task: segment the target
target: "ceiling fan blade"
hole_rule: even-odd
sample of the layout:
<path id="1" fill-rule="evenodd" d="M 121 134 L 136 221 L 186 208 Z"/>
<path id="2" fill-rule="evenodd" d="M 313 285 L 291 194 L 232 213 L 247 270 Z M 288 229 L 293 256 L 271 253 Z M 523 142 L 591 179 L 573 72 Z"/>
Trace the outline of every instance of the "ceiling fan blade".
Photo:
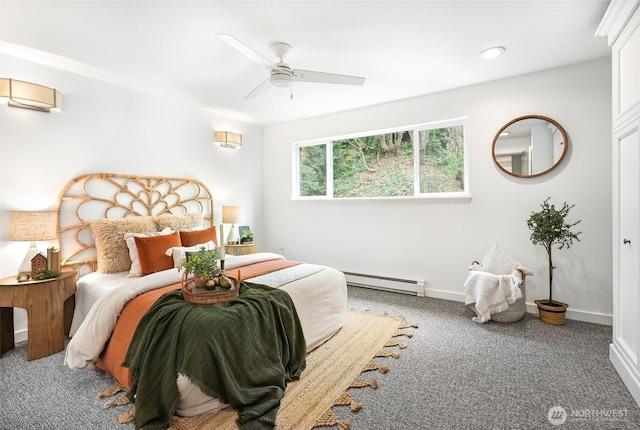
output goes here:
<path id="1" fill-rule="evenodd" d="M 266 59 L 230 35 L 228 34 L 217 34 L 217 36 L 231 46 L 239 51 L 250 59 L 268 70 L 270 70 L 276 66 L 270 61 Z"/>
<path id="2" fill-rule="evenodd" d="M 258 86 L 248 94 L 245 97 L 245 99 L 249 99 L 254 98 L 263 93 L 268 89 L 271 87 L 270 78 L 268 78 L 265 80 Z"/>
<path id="3" fill-rule="evenodd" d="M 365 81 L 364 77 L 353 76 L 336 74 L 305 70 L 295 69 L 293 72 L 293 81 L 320 83 L 338 84 L 349 85 L 363 85 Z"/>

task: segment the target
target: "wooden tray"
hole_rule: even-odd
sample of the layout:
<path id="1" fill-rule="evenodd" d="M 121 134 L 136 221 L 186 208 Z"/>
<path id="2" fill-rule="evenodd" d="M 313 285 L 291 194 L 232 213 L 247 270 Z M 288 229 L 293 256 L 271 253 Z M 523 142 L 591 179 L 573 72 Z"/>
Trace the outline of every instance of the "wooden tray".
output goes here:
<path id="1" fill-rule="evenodd" d="M 233 282 L 233 287 L 227 290 L 222 289 L 210 290 L 195 286 L 193 279 L 187 278 L 186 273 L 183 273 L 182 280 L 182 290 L 184 300 L 190 303 L 203 306 L 209 306 L 214 304 L 228 301 L 238 296 L 239 292 L 239 285 L 236 279 L 228 278 Z"/>

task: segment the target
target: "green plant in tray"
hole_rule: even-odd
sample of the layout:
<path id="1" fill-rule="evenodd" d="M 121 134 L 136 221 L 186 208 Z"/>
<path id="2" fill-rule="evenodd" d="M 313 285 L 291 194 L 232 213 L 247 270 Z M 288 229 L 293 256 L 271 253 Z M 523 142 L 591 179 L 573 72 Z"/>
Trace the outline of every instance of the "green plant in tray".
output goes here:
<path id="1" fill-rule="evenodd" d="M 193 274 L 196 276 L 203 278 L 214 277 L 220 274 L 221 270 L 218 264 L 219 255 L 218 253 L 218 249 L 208 250 L 204 247 L 200 247 L 199 251 L 187 253 L 187 257 L 186 261 L 178 270 L 183 270 L 188 274 Z"/>

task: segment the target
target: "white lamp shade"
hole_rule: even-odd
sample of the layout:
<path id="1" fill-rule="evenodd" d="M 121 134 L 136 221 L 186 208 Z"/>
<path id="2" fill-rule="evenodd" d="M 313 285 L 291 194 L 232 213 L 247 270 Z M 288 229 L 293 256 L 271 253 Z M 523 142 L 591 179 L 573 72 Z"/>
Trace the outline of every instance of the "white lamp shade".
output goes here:
<path id="1" fill-rule="evenodd" d="M 227 243 L 233 244 L 237 243 L 239 239 L 237 231 L 235 224 L 239 221 L 240 215 L 240 206 L 222 206 L 222 223 L 232 224 L 229 233 L 227 237 Z"/>
<path id="2" fill-rule="evenodd" d="M 37 84 L 13 79 L 4 78 L 0 78 L 0 98 L 5 98 L 9 100 L 9 104 L 13 106 L 39 110 L 48 112 L 52 109 L 60 109 L 62 105 L 62 95 L 58 90 Z"/>
<path id="3" fill-rule="evenodd" d="M 9 240 L 16 241 L 30 241 L 31 244 L 29 249 L 18 269 L 18 273 L 28 273 L 31 269 L 31 261 L 39 252 L 34 242 L 39 241 L 56 240 L 57 222 L 57 212 L 11 212 L 10 223 Z"/>
<path id="4" fill-rule="evenodd" d="M 240 211 L 240 206 L 222 206 L 222 222 L 229 224 L 234 224 L 239 221 Z"/>
<path id="5" fill-rule="evenodd" d="M 9 240 L 16 241 L 43 241 L 56 239 L 57 212 L 11 212 L 10 225 Z"/>
<path id="6" fill-rule="evenodd" d="M 215 142 L 220 145 L 225 147 L 236 148 L 241 147 L 242 143 L 242 135 L 238 133 L 231 132 L 225 131 L 216 131 L 214 135 Z"/>

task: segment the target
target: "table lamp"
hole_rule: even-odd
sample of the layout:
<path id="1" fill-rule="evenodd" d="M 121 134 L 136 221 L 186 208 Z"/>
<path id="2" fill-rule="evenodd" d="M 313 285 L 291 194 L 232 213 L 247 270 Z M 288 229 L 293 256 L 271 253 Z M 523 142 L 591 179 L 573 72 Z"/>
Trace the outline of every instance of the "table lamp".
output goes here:
<path id="1" fill-rule="evenodd" d="M 237 231 L 235 227 L 235 223 L 238 222 L 240 210 L 240 206 L 222 206 L 222 222 L 228 224 L 232 224 L 230 231 L 227 237 L 227 244 L 237 244 L 239 239 Z"/>
<path id="2" fill-rule="evenodd" d="M 31 261 L 39 252 L 36 246 L 36 241 L 56 240 L 57 212 L 12 212 L 10 219 L 10 227 L 9 240 L 16 241 L 30 241 L 31 245 L 27 253 L 18 270 L 18 273 L 31 273 Z"/>

